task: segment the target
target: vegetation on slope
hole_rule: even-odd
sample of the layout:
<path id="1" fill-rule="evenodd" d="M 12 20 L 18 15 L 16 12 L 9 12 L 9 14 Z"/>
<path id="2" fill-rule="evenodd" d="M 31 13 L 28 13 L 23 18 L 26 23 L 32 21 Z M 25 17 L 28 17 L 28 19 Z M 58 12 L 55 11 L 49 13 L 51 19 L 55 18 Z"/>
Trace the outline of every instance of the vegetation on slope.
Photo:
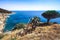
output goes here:
<path id="1" fill-rule="evenodd" d="M 22 32 L 22 29 L 13 31 L 12 30 L 11 34 L 6 35 L 1 39 L 4 40 L 8 40 L 12 39 L 19 40 L 60 40 L 60 24 L 53 24 L 53 25 L 41 27 L 42 26 L 36 27 L 37 28 L 33 31 L 31 32 L 33 33 L 29 33 L 23 36 L 19 35 L 20 34 L 16 35 L 16 34 L 20 32 L 21 30 Z"/>
<path id="2" fill-rule="evenodd" d="M 60 40 L 60 24 L 55 24 L 57 23 L 52 24 L 54 23 L 49 23 L 49 20 L 55 18 L 60 17 L 58 15 L 59 13 L 55 11 L 51 10 L 52 11 L 47 11 L 42 14 L 42 16 L 46 18 L 48 20 L 47 23 L 41 23 L 39 19 L 39 17 L 34 17 L 31 21 L 30 23 L 26 24 L 17 24 L 14 29 L 10 32 L 3 34 L 6 35 L 2 38 L 0 39 L 2 40 Z M 39 25 L 38 26 L 38 24 L 39 24 Z M 49 25 L 48 26 L 48 24 L 49 24 Z M 14 31 L 13 32 L 13 30 L 14 30 Z"/>

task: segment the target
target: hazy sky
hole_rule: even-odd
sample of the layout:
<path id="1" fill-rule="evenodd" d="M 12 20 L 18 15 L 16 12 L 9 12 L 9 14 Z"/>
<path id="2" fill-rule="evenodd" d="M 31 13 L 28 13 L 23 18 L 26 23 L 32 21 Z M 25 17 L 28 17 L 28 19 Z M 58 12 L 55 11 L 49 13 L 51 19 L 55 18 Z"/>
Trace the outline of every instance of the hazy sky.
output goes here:
<path id="1" fill-rule="evenodd" d="M 60 10 L 60 0 L 0 0 L 0 8 L 3 8 L 9 10 Z"/>

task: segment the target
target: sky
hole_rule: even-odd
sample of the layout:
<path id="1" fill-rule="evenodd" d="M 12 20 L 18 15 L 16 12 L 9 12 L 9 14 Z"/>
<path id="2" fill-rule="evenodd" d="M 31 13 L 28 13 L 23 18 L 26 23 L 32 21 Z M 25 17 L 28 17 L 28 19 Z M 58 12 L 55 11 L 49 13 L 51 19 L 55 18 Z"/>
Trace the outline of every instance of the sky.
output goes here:
<path id="1" fill-rule="evenodd" d="M 0 8 L 6 9 L 9 10 L 60 10 L 60 0 L 0 0 Z"/>

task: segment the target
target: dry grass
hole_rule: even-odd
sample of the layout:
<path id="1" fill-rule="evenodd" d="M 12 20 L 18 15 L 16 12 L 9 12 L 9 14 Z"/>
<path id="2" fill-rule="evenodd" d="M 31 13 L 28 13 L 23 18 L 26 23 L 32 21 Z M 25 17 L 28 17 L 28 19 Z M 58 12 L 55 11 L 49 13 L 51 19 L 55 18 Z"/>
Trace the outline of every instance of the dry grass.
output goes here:
<path id="1" fill-rule="evenodd" d="M 23 30 L 23 29 L 12 31 L 11 34 L 8 34 L 4 36 L 1 40 L 12 40 L 13 37 L 13 40 L 60 40 L 60 24 L 55 24 L 53 25 L 41 27 L 37 27 L 32 33 L 28 34 L 25 35 L 21 37 L 22 36 L 16 36 L 16 32 L 17 33 L 22 30 Z"/>

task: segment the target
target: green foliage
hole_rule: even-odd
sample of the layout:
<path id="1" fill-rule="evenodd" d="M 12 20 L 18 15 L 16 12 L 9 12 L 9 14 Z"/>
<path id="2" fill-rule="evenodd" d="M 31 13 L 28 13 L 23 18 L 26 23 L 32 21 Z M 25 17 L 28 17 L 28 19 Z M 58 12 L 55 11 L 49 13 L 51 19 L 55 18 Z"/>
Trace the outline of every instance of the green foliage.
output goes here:
<path id="1" fill-rule="evenodd" d="M 59 17 L 59 12 L 58 12 L 54 10 L 50 10 L 46 11 L 41 15 L 48 20 L 47 21 L 48 23 L 50 19 L 53 19 Z"/>
<path id="2" fill-rule="evenodd" d="M 16 37 L 12 38 L 10 39 L 12 40 L 16 40 Z"/>
<path id="3" fill-rule="evenodd" d="M 13 29 L 14 30 L 24 28 L 26 26 L 22 23 L 20 23 L 16 25 Z"/>
<path id="4" fill-rule="evenodd" d="M 0 34 L 0 39 L 1 39 L 5 36 L 3 34 Z"/>
<path id="5" fill-rule="evenodd" d="M 40 23 L 40 18 L 36 16 L 35 16 L 31 19 L 30 23 L 33 23 L 35 26 L 39 21 Z"/>

